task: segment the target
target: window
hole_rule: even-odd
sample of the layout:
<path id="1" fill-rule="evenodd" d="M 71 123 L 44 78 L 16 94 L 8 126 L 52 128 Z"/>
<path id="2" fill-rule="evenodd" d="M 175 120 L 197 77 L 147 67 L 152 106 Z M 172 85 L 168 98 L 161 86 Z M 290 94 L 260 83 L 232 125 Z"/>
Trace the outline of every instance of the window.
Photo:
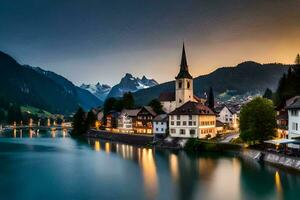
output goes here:
<path id="1" fill-rule="evenodd" d="M 297 131 L 298 129 L 298 123 L 294 123 L 293 121 L 292 126 L 292 130 L 293 130 Z"/>
<path id="2" fill-rule="evenodd" d="M 182 101 L 183 100 L 179 99 L 179 103 L 182 103 Z"/>
<path id="3" fill-rule="evenodd" d="M 156 131 L 158 131 L 158 128 L 156 128 Z"/>
<path id="4" fill-rule="evenodd" d="M 171 120 L 175 119 L 174 118 L 173 114 L 172 116 L 171 114 Z"/>
<path id="5" fill-rule="evenodd" d="M 194 120 L 193 125 L 196 126 L 196 121 L 195 122 Z"/>
<path id="6" fill-rule="evenodd" d="M 174 121 L 171 121 L 171 125 L 174 125 Z"/>
<path id="7" fill-rule="evenodd" d="M 174 133 L 172 134 L 176 133 L 176 129 L 171 129 L 171 131 L 170 129 L 171 133 Z"/>
<path id="8" fill-rule="evenodd" d="M 186 126 L 186 121 L 183 121 L 183 126 Z"/>
<path id="9" fill-rule="evenodd" d="M 161 132 L 165 131 L 163 130 L 165 129 L 161 128 Z"/>
<path id="10" fill-rule="evenodd" d="M 195 133 L 195 129 L 191 129 L 190 131 L 190 135 L 195 135 L 196 131 Z"/>
<path id="11" fill-rule="evenodd" d="M 182 81 L 179 81 L 178 84 L 178 88 L 181 89 L 182 87 Z"/>
<path id="12" fill-rule="evenodd" d="M 187 87 L 189 90 L 190 86 L 190 81 L 187 81 Z"/>
<path id="13" fill-rule="evenodd" d="M 189 121 L 189 126 L 192 126 L 193 124 L 193 122 L 191 121 Z"/>
<path id="14" fill-rule="evenodd" d="M 185 130 L 184 129 L 180 129 L 180 134 L 183 135 L 185 134 Z"/>
<path id="15" fill-rule="evenodd" d="M 179 122 L 181 121 L 177 121 L 176 124 L 178 126 L 180 126 L 181 123 Z"/>
<path id="16" fill-rule="evenodd" d="M 192 120 L 192 115 L 189 115 L 189 120 Z"/>
<path id="17" fill-rule="evenodd" d="M 177 120 L 180 120 L 180 115 L 177 115 Z"/>
<path id="18" fill-rule="evenodd" d="M 161 122 L 161 125 L 163 125 L 163 122 Z"/>
<path id="19" fill-rule="evenodd" d="M 298 116 L 298 111 L 296 110 L 291 110 L 291 115 L 294 116 Z"/>

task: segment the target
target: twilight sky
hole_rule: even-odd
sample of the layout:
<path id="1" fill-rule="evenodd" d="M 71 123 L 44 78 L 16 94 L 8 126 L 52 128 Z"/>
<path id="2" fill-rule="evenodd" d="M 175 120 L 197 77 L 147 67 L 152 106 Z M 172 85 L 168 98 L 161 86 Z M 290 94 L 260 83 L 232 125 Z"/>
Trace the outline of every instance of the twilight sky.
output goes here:
<path id="1" fill-rule="evenodd" d="M 287 1 L 277 0 L 206 0 L 110 0 L 0 0 L 0 50 L 8 53 L 14 57 L 21 63 L 44 68 L 65 76 L 76 84 L 96 82 L 114 84 L 127 72 L 137 76 L 145 75 L 155 79 L 159 82 L 173 80 L 178 71 L 182 44 L 183 39 L 185 42 L 188 61 L 192 75 L 196 76 L 208 73 L 222 66 L 232 66 L 246 60 L 252 60 L 264 63 L 274 62 L 293 63 L 295 56 L 300 50 L 300 0 L 291 0 Z"/>

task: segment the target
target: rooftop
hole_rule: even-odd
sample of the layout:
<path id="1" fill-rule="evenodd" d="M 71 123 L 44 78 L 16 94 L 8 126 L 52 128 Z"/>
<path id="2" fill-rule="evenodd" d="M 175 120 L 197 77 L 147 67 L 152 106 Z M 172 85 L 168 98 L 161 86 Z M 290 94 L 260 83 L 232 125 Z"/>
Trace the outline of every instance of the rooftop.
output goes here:
<path id="1" fill-rule="evenodd" d="M 168 115 L 215 115 L 213 111 L 208 107 L 200 103 L 196 102 L 189 101 L 187 102 L 178 108 L 177 108 Z"/>

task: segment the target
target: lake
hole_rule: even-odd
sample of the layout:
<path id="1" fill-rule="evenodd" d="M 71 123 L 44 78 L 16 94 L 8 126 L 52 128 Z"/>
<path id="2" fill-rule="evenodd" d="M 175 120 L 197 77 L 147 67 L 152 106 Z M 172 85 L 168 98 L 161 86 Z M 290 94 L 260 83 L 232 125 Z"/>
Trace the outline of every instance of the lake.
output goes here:
<path id="1" fill-rule="evenodd" d="M 58 130 L 21 130 L 15 130 L 0 134 L 0 199 L 16 199 L 20 200 L 45 199 L 73 199 L 120 199 L 124 200 L 131 199 L 176 199 L 180 200 L 199 199 L 221 199 L 225 200 L 246 199 L 300 199 L 300 175 L 294 172 L 276 168 L 270 165 L 263 165 L 251 160 L 245 161 L 232 154 L 201 153 L 197 156 L 191 156 L 181 151 L 160 150 L 149 148 L 142 148 L 130 145 L 96 140 L 79 140 L 69 137 L 66 131 Z"/>

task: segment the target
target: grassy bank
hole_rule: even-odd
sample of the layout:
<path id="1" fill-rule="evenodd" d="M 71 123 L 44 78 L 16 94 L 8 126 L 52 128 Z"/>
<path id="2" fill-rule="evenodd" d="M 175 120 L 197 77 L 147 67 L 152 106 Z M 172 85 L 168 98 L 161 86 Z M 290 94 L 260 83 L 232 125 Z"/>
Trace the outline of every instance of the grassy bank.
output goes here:
<path id="1" fill-rule="evenodd" d="M 205 151 L 216 152 L 223 152 L 228 151 L 239 150 L 242 148 L 241 146 L 236 144 L 222 143 L 218 143 L 213 141 L 205 140 L 193 139 L 189 139 L 184 149 L 188 152 L 192 152 L 190 153 L 197 152 Z"/>

